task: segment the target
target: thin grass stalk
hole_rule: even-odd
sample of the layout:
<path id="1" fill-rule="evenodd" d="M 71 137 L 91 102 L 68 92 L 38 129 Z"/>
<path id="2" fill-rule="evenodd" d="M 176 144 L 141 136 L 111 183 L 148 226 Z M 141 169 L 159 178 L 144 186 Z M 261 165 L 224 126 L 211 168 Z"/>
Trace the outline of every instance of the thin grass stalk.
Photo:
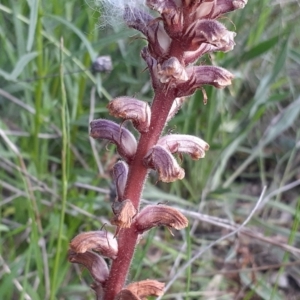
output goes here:
<path id="1" fill-rule="evenodd" d="M 67 200 L 68 182 L 69 175 L 70 145 L 69 133 L 67 97 L 64 82 L 63 52 L 63 39 L 61 39 L 60 64 L 60 75 L 61 97 L 62 101 L 61 110 L 62 134 L 62 151 L 61 156 L 62 178 L 62 196 L 60 214 L 59 230 L 58 235 L 57 246 L 52 277 L 52 282 L 50 299 L 53 300 L 55 299 L 58 285 L 58 275 L 60 268 L 62 248 L 62 242 L 64 234 L 64 221 L 65 217 Z"/>

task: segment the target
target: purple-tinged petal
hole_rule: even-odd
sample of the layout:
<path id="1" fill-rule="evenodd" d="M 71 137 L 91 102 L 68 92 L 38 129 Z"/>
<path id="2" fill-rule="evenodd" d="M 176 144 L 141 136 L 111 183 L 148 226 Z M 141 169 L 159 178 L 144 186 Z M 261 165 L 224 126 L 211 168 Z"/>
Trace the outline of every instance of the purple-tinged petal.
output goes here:
<path id="1" fill-rule="evenodd" d="M 91 122 L 90 125 L 91 128 L 90 135 L 92 137 L 95 139 L 106 139 L 113 143 L 117 146 L 117 151 L 127 162 L 132 160 L 135 155 L 137 147 L 137 143 L 135 138 L 130 131 L 114 122 L 108 120 L 102 119 L 98 119 Z"/>
<path id="2" fill-rule="evenodd" d="M 108 267 L 104 259 L 96 253 L 87 251 L 88 252 L 82 253 L 77 253 L 72 250 L 68 250 L 68 260 L 72 263 L 76 263 L 81 264 L 87 268 L 92 276 L 96 282 L 101 283 L 105 283 L 109 275 L 109 272 Z"/>
<path id="3" fill-rule="evenodd" d="M 162 65 L 158 65 L 158 72 L 159 80 L 163 83 L 167 83 L 171 81 L 176 83 L 179 82 L 184 82 L 189 79 L 188 78 L 185 68 L 186 67 L 182 65 L 177 58 L 173 57 L 172 57 L 162 63 Z"/>
<path id="4" fill-rule="evenodd" d="M 203 140 L 197 137 L 191 135 L 175 134 L 170 134 L 160 138 L 157 144 L 167 149 L 172 153 L 185 153 L 189 154 L 192 158 L 196 160 L 205 156 L 205 151 L 209 150 L 209 145 Z"/>
<path id="5" fill-rule="evenodd" d="M 188 221 L 182 213 L 175 209 L 171 207 L 164 205 L 149 205 L 144 208 L 137 216 L 134 223 L 139 233 L 142 233 L 154 227 L 159 226 L 166 226 L 169 228 L 173 228 L 177 230 L 183 229 L 188 225 Z"/>
<path id="6" fill-rule="evenodd" d="M 152 56 L 157 59 L 157 58 L 162 57 L 167 54 L 171 43 L 171 39 L 166 32 L 163 25 L 159 20 L 154 18 L 150 15 L 140 10 L 135 8 L 125 9 L 124 19 L 128 26 L 135 29 L 140 31 L 146 36 L 149 43 L 149 50 Z"/>
<path id="7" fill-rule="evenodd" d="M 232 50 L 235 44 L 234 41 L 235 33 L 227 30 L 225 26 L 219 22 L 215 20 L 198 20 L 190 25 L 185 34 L 183 38 L 183 46 L 186 51 L 193 51 L 197 50 L 199 46 L 203 43 L 210 44 L 226 52 Z"/>
<path id="8" fill-rule="evenodd" d="M 157 146 L 152 147 L 144 158 L 143 162 L 145 166 L 154 169 L 158 172 L 159 176 L 159 180 L 166 182 L 172 182 L 180 179 L 180 180 L 184 178 L 185 174 L 184 170 L 179 166 L 176 160 L 169 151 L 160 145 L 155 145 Z"/>
<path id="9" fill-rule="evenodd" d="M 188 81 L 182 84 L 177 85 L 178 92 L 176 96 L 181 97 L 190 95 L 194 93 L 196 89 L 200 88 L 204 85 L 211 85 L 217 88 L 221 89 L 231 84 L 231 81 L 234 75 L 225 69 L 220 67 L 210 66 L 197 66 L 195 67 L 191 67 L 187 69 L 187 72 L 189 77 Z"/>
<path id="10" fill-rule="evenodd" d="M 127 181 L 128 171 L 128 165 L 123 161 L 119 161 L 114 165 L 113 170 L 113 174 L 114 182 L 116 186 L 117 193 L 118 199 L 119 201 L 123 199 L 123 196 L 125 189 Z"/>
<path id="11" fill-rule="evenodd" d="M 107 107 L 111 115 L 128 120 L 132 120 L 134 127 L 140 132 L 147 132 L 149 128 L 151 116 L 151 110 L 149 106 L 146 102 L 130 97 L 126 96 L 122 96 L 114 99 L 115 100 L 110 101 Z"/>

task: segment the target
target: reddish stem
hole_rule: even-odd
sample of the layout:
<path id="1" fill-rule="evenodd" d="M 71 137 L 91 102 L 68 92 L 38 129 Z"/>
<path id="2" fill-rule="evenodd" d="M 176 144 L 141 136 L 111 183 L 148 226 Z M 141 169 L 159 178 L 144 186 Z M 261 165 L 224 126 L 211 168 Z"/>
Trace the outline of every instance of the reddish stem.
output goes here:
<path id="1" fill-rule="evenodd" d="M 124 196 L 124 199 L 130 199 L 135 207 L 138 209 L 144 184 L 148 171 L 142 162 L 149 149 L 156 144 L 161 134 L 166 122 L 170 109 L 175 98 L 173 89 L 168 91 L 156 91 L 151 111 L 152 113 L 151 121 L 149 131 L 141 135 L 135 157 L 131 164 L 130 164 L 127 184 Z M 130 229 L 121 229 L 118 236 L 118 256 L 113 262 L 111 267 L 110 274 L 105 286 L 105 293 L 104 300 L 114 300 L 115 297 L 124 286 L 137 242 L 138 234 L 133 225 Z"/>

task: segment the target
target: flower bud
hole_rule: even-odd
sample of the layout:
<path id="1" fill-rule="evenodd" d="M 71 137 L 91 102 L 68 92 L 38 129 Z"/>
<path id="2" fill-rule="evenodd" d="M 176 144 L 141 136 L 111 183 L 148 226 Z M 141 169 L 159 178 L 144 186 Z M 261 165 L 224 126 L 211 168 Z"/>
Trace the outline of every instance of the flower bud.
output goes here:
<path id="1" fill-rule="evenodd" d="M 124 19 L 127 25 L 130 27 L 140 31 L 146 36 L 149 43 L 148 47 L 151 54 L 155 58 L 163 57 L 168 52 L 171 42 L 170 38 L 166 32 L 162 24 L 155 19 L 150 15 L 136 8 L 130 8 L 125 9 Z"/>
<path id="2" fill-rule="evenodd" d="M 95 139 L 106 139 L 115 144 L 117 148 L 118 153 L 128 162 L 134 158 L 136 151 L 137 147 L 137 143 L 135 138 L 130 131 L 121 126 L 114 122 L 108 120 L 102 119 L 98 119 L 91 122 L 90 125 L 91 128 L 90 135 L 92 137 Z"/>
<path id="3" fill-rule="evenodd" d="M 147 132 L 150 124 L 151 115 L 151 111 L 149 106 L 146 102 L 130 97 L 124 96 L 116 98 L 110 102 L 107 106 L 111 115 L 127 120 L 132 120 L 134 127 L 140 132 Z"/>
<path id="4" fill-rule="evenodd" d="M 172 57 L 167 60 L 161 65 L 158 65 L 158 70 L 159 80 L 163 83 L 167 83 L 174 80 L 175 81 L 184 82 L 188 80 L 188 77 L 185 68 L 179 61 L 176 57 Z"/>
<path id="5" fill-rule="evenodd" d="M 93 250 L 100 253 L 102 255 L 109 258 L 114 259 L 116 258 L 118 251 L 118 245 L 116 240 L 110 232 L 102 231 L 89 231 L 91 232 L 86 232 L 78 234 L 70 243 L 70 249 L 77 253 L 85 253 L 86 251 Z"/>
<path id="6" fill-rule="evenodd" d="M 235 44 L 234 41 L 235 33 L 227 30 L 225 26 L 219 22 L 215 20 L 208 20 L 199 20 L 191 24 L 188 28 L 183 38 L 183 46 L 186 51 L 192 51 L 197 49 L 202 43 L 205 43 L 213 45 L 225 52 L 232 50 Z"/>
<path id="7" fill-rule="evenodd" d="M 144 158 L 143 162 L 145 166 L 154 169 L 158 172 L 159 176 L 159 180 L 166 182 L 172 182 L 180 179 L 180 180 L 184 178 L 185 174 L 184 170 L 180 167 L 175 159 L 169 151 L 160 145 L 155 145 L 157 146 L 152 147 Z"/>
<path id="8" fill-rule="evenodd" d="M 94 74 L 95 73 L 99 73 L 108 72 L 112 71 L 113 68 L 111 58 L 110 56 L 100 56 L 96 58 L 96 59 L 93 63 L 91 68 Z"/>
<path id="9" fill-rule="evenodd" d="M 164 27 L 166 31 L 171 38 L 175 38 L 179 36 L 181 33 L 183 29 L 184 22 L 183 21 L 183 15 L 176 5 L 175 1 L 171 0 L 147 0 L 146 5 L 150 8 L 157 11 L 161 14 L 162 19 L 164 23 Z"/>
<path id="10" fill-rule="evenodd" d="M 72 263 L 76 263 L 81 264 L 87 268 L 92 276 L 96 282 L 100 283 L 104 283 L 107 279 L 109 275 L 109 270 L 107 265 L 104 259 L 96 253 L 87 251 L 88 252 L 82 253 L 77 253 L 72 250 L 68 250 L 68 260 Z"/>
<path id="11" fill-rule="evenodd" d="M 123 199 L 123 195 L 125 190 L 127 180 L 128 172 L 128 165 L 123 161 L 119 161 L 114 165 L 113 170 L 113 176 L 117 192 L 118 199 L 119 201 Z"/>
<path id="12" fill-rule="evenodd" d="M 171 207 L 164 205 L 149 205 L 144 208 L 137 216 L 135 220 L 135 226 L 139 233 L 142 233 L 156 226 L 166 226 L 170 229 L 173 228 L 179 230 L 184 228 L 188 225 L 188 221 L 184 215 L 177 210 Z"/>
<path id="13" fill-rule="evenodd" d="M 170 134 L 160 138 L 157 144 L 169 150 L 172 154 L 175 153 L 185 153 L 189 154 L 192 158 L 193 159 L 198 160 L 199 158 L 203 158 L 205 155 L 205 151 L 209 150 L 209 145 L 203 140 L 197 137 L 191 135 L 175 134 Z"/>
<path id="14" fill-rule="evenodd" d="M 150 296 L 161 296 L 164 294 L 164 290 L 165 284 L 157 281 L 155 280 L 148 280 L 150 279 L 132 283 L 126 286 L 126 289 L 130 291 L 134 294 L 143 299 Z"/>
<path id="15" fill-rule="evenodd" d="M 152 82 L 152 86 L 154 90 L 158 88 L 161 84 L 159 80 L 158 72 L 157 61 L 156 59 L 152 57 L 149 51 L 148 47 L 144 47 L 141 52 L 141 57 L 144 59 L 148 66 L 151 77 Z"/>
<path id="16" fill-rule="evenodd" d="M 189 79 L 186 83 L 177 85 L 178 91 L 177 97 L 187 96 L 193 94 L 197 88 L 201 88 L 204 84 L 212 85 L 218 88 L 222 89 L 231 84 L 231 79 L 235 76 L 224 68 L 212 66 L 194 66 L 196 67 L 191 67 L 187 69 L 187 74 L 188 72 Z"/>
<path id="17" fill-rule="evenodd" d="M 112 205 L 112 209 L 115 215 L 114 219 L 111 222 L 112 224 L 117 226 L 120 228 L 130 228 L 132 223 L 132 219 L 133 219 L 137 212 L 137 211 L 130 200 L 128 199 L 127 199 L 120 202 L 119 201 L 115 201 Z"/>

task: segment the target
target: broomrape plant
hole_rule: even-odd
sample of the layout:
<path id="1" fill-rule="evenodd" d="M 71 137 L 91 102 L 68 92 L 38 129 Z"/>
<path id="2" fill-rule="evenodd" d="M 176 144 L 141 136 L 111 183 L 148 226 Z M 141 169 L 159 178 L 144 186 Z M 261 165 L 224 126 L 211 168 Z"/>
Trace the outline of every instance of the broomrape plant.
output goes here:
<path id="1" fill-rule="evenodd" d="M 117 227 L 115 235 L 101 231 L 95 231 L 78 234 L 71 242 L 68 256 L 70 262 L 82 264 L 88 269 L 94 280 L 92 287 L 95 291 L 97 300 L 145 299 L 149 296 L 162 296 L 164 291 L 164 284 L 155 280 L 148 280 L 132 283 L 125 287 L 125 283 L 136 245 L 141 235 L 155 226 L 163 225 L 170 229 L 182 229 L 188 225 L 188 220 L 177 210 L 166 205 L 148 205 L 140 211 L 139 207 L 144 184 L 150 168 L 157 171 L 159 180 L 169 182 L 184 178 L 185 172 L 172 155 L 186 153 L 196 160 L 204 157 L 209 145 L 200 138 L 188 135 L 175 134 L 161 135 L 166 123 L 174 116 L 184 103 L 186 98 L 205 85 L 211 85 L 220 89 L 230 85 L 233 76 L 229 71 L 217 66 L 193 65 L 204 54 L 219 51 L 225 52 L 233 50 L 235 33 L 227 30 L 225 26 L 216 20 L 224 14 L 244 7 L 248 0 L 146 0 L 145 4 L 151 9 L 159 13 L 160 17 L 155 17 L 139 7 L 124 6 L 124 20 L 128 26 L 139 31 L 146 37 L 148 44 L 142 49 L 141 54 L 147 65 L 150 74 L 154 95 L 151 107 L 145 102 L 132 97 L 124 96 L 113 99 L 107 106 L 110 114 L 115 117 L 130 121 L 139 133 L 138 142 L 131 132 L 122 125 L 105 119 L 97 119 L 90 123 L 90 135 L 96 139 L 105 139 L 116 145 L 117 152 L 124 159 L 117 162 L 113 169 L 113 177 L 117 192 L 117 196 L 112 206 L 114 217 L 111 222 Z M 109 268 L 103 256 L 113 260 Z"/>

